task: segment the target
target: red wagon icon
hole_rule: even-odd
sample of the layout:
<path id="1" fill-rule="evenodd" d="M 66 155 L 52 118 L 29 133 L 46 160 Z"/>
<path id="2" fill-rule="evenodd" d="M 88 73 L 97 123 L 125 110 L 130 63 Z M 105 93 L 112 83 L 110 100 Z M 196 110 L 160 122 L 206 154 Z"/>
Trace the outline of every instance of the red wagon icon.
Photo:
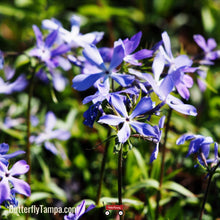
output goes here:
<path id="1" fill-rule="evenodd" d="M 123 205 L 106 205 L 105 215 L 110 215 L 110 210 L 118 210 L 118 213 L 121 217 L 124 213 L 123 208 Z"/>

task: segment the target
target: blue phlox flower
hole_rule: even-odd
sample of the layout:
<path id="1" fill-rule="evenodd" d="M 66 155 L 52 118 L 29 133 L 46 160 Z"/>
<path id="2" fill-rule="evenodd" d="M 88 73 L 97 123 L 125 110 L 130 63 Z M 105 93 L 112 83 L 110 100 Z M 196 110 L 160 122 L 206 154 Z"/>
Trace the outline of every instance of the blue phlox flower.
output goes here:
<path id="1" fill-rule="evenodd" d="M 193 80 L 191 76 L 184 74 L 184 72 L 181 72 L 181 76 L 179 81 L 177 82 L 175 86 L 180 96 L 185 99 L 188 100 L 190 96 L 189 87 L 190 89 L 193 85 Z"/>
<path id="2" fill-rule="evenodd" d="M 197 115 L 197 111 L 195 107 L 192 105 L 183 103 L 182 101 L 174 96 L 173 96 L 170 94 L 169 94 L 166 99 L 166 104 L 170 105 L 168 106 L 170 107 L 178 112 L 179 112 L 186 115 L 196 116 Z"/>
<path id="3" fill-rule="evenodd" d="M 35 25 L 33 25 L 33 29 L 35 33 L 37 42 L 37 47 L 31 50 L 29 53 L 30 56 L 34 56 L 39 58 L 40 60 L 46 64 L 50 71 L 55 68 L 59 66 L 64 70 L 66 71 L 70 69 L 71 65 L 69 61 L 63 57 L 61 57 L 61 55 L 69 51 L 71 49 L 65 44 L 61 44 L 55 48 L 53 47 L 58 35 L 58 29 L 57 29 L 53 31 L 46 37 L 45 41 L 43 40 L 43 36 L 39 28 Z"/>
<path id="4" fill-rule="evenodd" d="M 187 134 L 183 134 L 176 142 L 176 144 L 179 145 L 184 144 L 185 141 L 191 140 L 190 142 L 189 149 L 187 155 L 188 156 L 192 154 L 196 154 L 198 155 L 198 159 L 200 163 L 201 164 L 207 166 L 207 159 L 209 155 L 210 149 L 210 144 L 214 143 L 213 139 L 210 137 L 206 137 L 201 135 Z M 217 154 L 216 148 L 217 148 L 215 143 L 215 154 Z"/>
<path id="5" fill-rule="evenodd" d="M 15 73 L 15 70 L 8 66 L 5 66 L 4 71 L 6 80 L 0 77 L 0 93 L 5 94 L 11 94 L 15 92 L 23 91 L 27 86 L 28 84 L 28 82 L 24 74 L 21 74 L 18 78 L 11 82 L 10 82 L 12 79 Z"/>
<path id="6" fill-rule="evenodd" d="M 0 49 L 0 69 L 3 69 L 4 65 L 4 55 L 2 51 Z"/>
<path id="7" fill-rule="evenodd" d="M 90 205 L 86 210 L 86 207 L 85 200 L 83 200 L 82 203 L 75 208 L 75 213 L 69 213 L 69 214 L 64 216 L 64 220 L 77 220 L 84 214 L 96 207 L 94 204 Z"/>
<path id="8" fill-rule="evenodd" d="M 84 48 L 83 53 L 83 54 L 88 61 L 93 65 L 97 67 L 97 72 L 95 73 L 81 74 L 76 76 L 73 80 L 73 88 L 80 91 L 83 91 L 89 88 L 94 85 L 94 84 L 97 80 L 102 79 L 103 81 L 104 82 L 110 78 L 114 80 L 119 84 L 124 87 L 125 87 L 132 83 L 135 77 L 127 74 L 123 74 L 117 73 L 117 72 L 116 68 L 122 63 L 124 56 L 124 49 L 121 40 L 114 42 L 114 49 L 111 61 L 109 67 L 106 67 L 106 66 L 98 50 L 95 45 L 89 45 Z"/>
<path id="9" fill-rule="evenodd" d="M 100 110 L 101 104 L 100 102 L 96 102 L 95 104 L 90 105 L 90 106 L 87 111 L 84 112 L 83 116 L 85 119 L 83 123 L 88 126 L 92 128 L 95 121 L 97 117 Z"/>
<path id="10" fill-rule="evenodd" d="M 13 187 L 11 190 L 11 192 L 10 199 L 4 201 L 5 205 L 6 208 L 10 208 L 12 206 L 13 207 L 17 207 L 18 205 L 18 201 L 15 196 L 15 191 Z"/>
<path id="11" fill-rule="evenodd" d="M 61 71 L 57 69 L 52 69 L 54 70 L 51 70 L 49 74 L 51 75 L 49 77 L 51 77 L 52 83 L 55 90 L 60 92 L 64 90 L 68 82 L 68 80 L 63 75 Z M 36 76 L 42 81 L 46 84 L 47 84 L 51 81 L 50 80 L 48 77 L 47 73 L 45 72 L 43 68 L 42 68 L 37 72 Z"/>
<path id="12" fill-rule="evenodd" d="M 159 150 L 159 145 L 161 138 L 162 134 L 162 130 L 160 130 L 164 127 L 165 117 L 166 116 L 162 116 L 159 121 L 159 125 L 158 126 L 154 126 L 155 132 L 156 133 L 157 133 L 158 140 L 156 140 L 156 146 L 154 150 L 151 155 L 150 159 L 150 163 L 151 163 L 156 159 L 157 159 L 158 154 Z"/>
<path id="13" fill-rule="evenodd" d="M 128 113 L 124 104 L 123 100 L 118 96 L 112 96 L 110 102 L 114 108 L 115 108 L 118 113 L 118 115 L 114 115 L 108 114 L 104 115 L 100 118 L 98 122 L 114 126 L 117 126 L 121 124 L 122 126 L 119 130 L 117 135 L 120 143 L 124 143 L 127 141 L 131 134 L 131 126 L 138 133 L 144 136 L 151 136 L 149 137 L 155 136 L 155 132 L 153 128 L 153 127 L 146 123 L 135 120 L 135 116 L 136 117 L 145 113 L 153 108 L 153 104 L 150 98 L 146 97 L 142 98 L 133 111 L 129 116 Z"/>
<path id="14" fill-rule="evenodd" d="M 218 155 L 218 145 L 215 141 L 214 146 L 214 158 L 210 159 L 207 159 L 206 162 L 209 163 L 216 164 L 219 160 L 220 159 Z"/>
<path id="15" fill-rule="evenodd" d="M 164 47 L 161 45 L 159 46 L 159 50 L 155 57 L 152 65 L 152 69 L 156 80 L 159 80 L 161 74 L 165 66 L 167 66 L 169 67 L 168 74 L 180 68 L 182 69 L 185 67 L 191 67 L 191 66 L 193 62 L 187 55 L 180 55 L 174 58 L 173 53 L 172 55 L 171 44 L 170 39 L 166 31 L 162 33 L 162 38 Z"/>
<path id="16" fill-rule="evenodd" d="M 9 164 L 8 160 L 21 154 L 24 154 L 25 152 L 26 151 L 19 150 L 13 153 L 7 154 L 7 153 L 9 150 L 9 145 L 5 143 L 1 143 L 0 146 L 0 162 L 1 162 L 7 166 Z"/>
<path id="17" fill-rule="evenodd" d="M 54 129 L 56 122 L 56 117 L 52 111 L 48 111 L 45 118 L 45 130 L 37 136 L 31 136 L 30 141 L 35 143 L 38 145 L 44 143 L 45 148 L 50 151 L 54 154 L 57 154 L 58 152 L 57 148 L 55 146 L 53 142 L 52 144 L 52 140 L 56 139 L 59 140 L 66 140 L 70 138 L 70 132 L 65 130 L 59 129 Z"/>
<path id="18" fill-rule="evenodd" d="M 5 128 L 10 128 L 15 127 L 25 122 L 25 119 L 23 118 L 13 118 L 9 116 L 6 116 L 4 120 L 4 123 L 3 124 Z"/>
<path id="19" fill-rule="evenodd" d="M 206 85 L 204 81 L 203 81 L 199 78 L 197 78 L 197 82 L 199 87 L 202 92 L 204 92 L 206 89 Z M 199 76 L 203 79 L 205 79 L 207 76 L 207 71 L 204 69 L 198 69 L 197 72 Z"/>
<path id="20" fill-rule="evenodd" d="M 198 46 L 202 49 L 204 53 L 204 57 L 203 58 L 200 62 L 202 64 L 210 65 L 214 63 L 211 61 L 218 59 L 220 56 L 220 50 L 213 51 L 217 46 L 215 39 L 211 38 L 208 39 L 207 42 L 203 36 L 198 34 L 199 35 L 194 35 L 193 37 Z"/>
<path id="21" fill-rule="evenodd" d="M 137 65 L 139 66 L 143 64 L 137 61 L 140 60 L 151 57 L 152 56 L 154 51 L 152 50 L 143 49 L 138 51 L 139 52 L 132 53 L 135 51 L 139 44 L 142 36 L 142 32 L 138 32 L 138 33 L 133 36 L 132 36 L 130 40 L 128 38 L 124 40 L 123 41 L 124 46 L 125 50 L 125 54 L 124 61 L 129 63 L 133 65 Z"/>
<path id="22" fill-rule="evenodd" d="M 42 27 L 49 30 L 57 30 L 58 28 L 58 34 L 60 39 L 68 44 L 70 47 L 75 48 L 80 47 L 84 47 L 87 45 L 91 44 L 95 44 L 99 42 L 103 37 L 104 33 L 102 32 L 93 32 L 85 34 L 84 35 L 80 33 L 80 29 L 81 19 L 79 16 L 75 15 L 74 14 L 71 18 L 70 23 L 71 21 L 71 31 L 69 31 L 63 28 L 61 23 L 57 20 L 53 18 L 54 19 L 47 19 L 42 21 Z"/>
<path id="23" fill-rule="evenodd" d="M 149 74 L 144 74 L 144 77 L 147 81 L 152 87 L 153 91 L 157 94 L 160 100 L 165 104 L 165 103 L 175 110 L 183 114 L 195 116 L 197 115 L 197 111 L 195 107 L 191 105 L 187 104 L 185 104 L 179 99 L 175 97 L 170 94 L 172 92 L 173 88 L 176 84 L 180 82 L 180 79 L 181 73 L 178 69 L 177 71 L 167 75 L 162 81 L 157 81 Z"/>
<path id="24" fill-rule="evenodd" d="M 7 166 L 0 161 L 0 204 L 6 200 L 10 200 L 11 198 L 11 190 L 13 189 L 14 194 L 15 193 L 18 193 L 26 196 L 30 196 L 31 192 L 31 190 L 29 184 L 24 181 L 17 178 L 17 176 L 27 173 L 29 169 L 29 165 L 24 160 L 20 160 L 15 163 L 9 171 Z M 11 184 L 12 186 L 12 189 L 11 188 Z"/>

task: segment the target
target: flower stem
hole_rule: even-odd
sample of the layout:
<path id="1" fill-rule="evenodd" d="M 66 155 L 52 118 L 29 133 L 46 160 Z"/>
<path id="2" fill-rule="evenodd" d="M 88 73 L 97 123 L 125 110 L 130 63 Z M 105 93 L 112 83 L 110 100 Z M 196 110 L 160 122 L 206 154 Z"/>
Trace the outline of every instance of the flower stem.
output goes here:
<path id="1" fill-rule="evenodd" d="M 107 155 L 110 143 L 110 142 L 109 138 L 106 143 L 106 145 L 104 151 L 101 167 L 100 176 L 99 182 L 97 195 L 96 200 L 96 205 L 99 205 L 101 194 L 102 185 L 103 181 L 105 168 L 107 157 Z M 111 135 L 111 128 L 108 128 L 108 132 L 107 137 L 108 139 Z"/>
<path id="2" fill-rule="evenodd" d="M 205 193 L 203 200 L 203 202 L 201 208 L 199 219 L 199 220 L 203 220 L 202 219 L 204 213 L 205 205 L 207 200 L 208 194 L 210 187 L 212 178 L 215 173 L 216 169 L 219 167 L 220 163 L 220 160 L 215 167 L 213 167 L 209 173 L 209 177 L 208 182 Z"/>
<path id="3" fill-rule="evenodd" d="M 28 95 L 27 112 L 27 121 L 26 119 L 27 127 L 27 139 L 26 154 L 27 162 L 30 168 L 27 174 L 27 181 L 29 185 L 31 182 L 31 160 L 30 151 L 31 145 L 30 140 L 30 136 L 31 130 L 30 132 L 31 120 L 31 101 L 33 93 L 34 81 L 34 74 L 36 73 L 33 73 L 30 80 Z"/>
<path id="4" fill-rule="evenodd" d="M 31 182 L 31 149 L 30 151 L 31 147 L 30 138 L 31 131 L 30 126 L 31 128 L 31 101 L 33 93 L 34 83 L 34 79 L 35 71 L 33 71 L 30 81 L 28 95 L 27 112 L 27 118 L 26 122 L 27 126 L 27 136 L 26 155 L 26 159 L 29 166 L 29 170 L 27 174 L 27 182 L 30 186 Z M 26 215 L 26 220 L 28 220 L 29 216 L 28 212 Z"/>
<path id="5" fill-rule="evenodd" d="M 170 107 L 169 109 L 167 119 L 165 132 L 163 145 L 162 146 L 162 157 L 160 173 L 159 188 L 158 193 L 157 191 L 156 204 L 157 204 L 156 207 L 156 219 L 158 219 L 160 210 L 160 207 L 159 203 L 161 198 L 161 190 L 163 182 L 164 170 L 165 163 L 166 147 L 168 132 L 170 128 L 170 122 L 172 113 L 172 109 Z"/>
<path id="6" fill-rule="evenodd" d="M 121 143 L 121 147 L 120 150 L 118 154 L 118 201 L 119 205 L 122 205 L 122 169 L 123 153 L 123 146 Z M 123 214 L 121 217 L 120 215 L 120 220 L 123 220 L 124 218 Z"/>

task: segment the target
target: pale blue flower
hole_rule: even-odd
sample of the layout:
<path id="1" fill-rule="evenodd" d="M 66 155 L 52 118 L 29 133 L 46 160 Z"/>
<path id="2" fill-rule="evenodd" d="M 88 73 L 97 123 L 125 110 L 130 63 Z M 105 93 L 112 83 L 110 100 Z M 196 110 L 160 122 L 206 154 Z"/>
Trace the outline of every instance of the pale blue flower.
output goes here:
<path id="1" fill-rule="evenodd" d="M 131 134 L 131 126 L 138 133 L 144 136 L 153 137 L 157 138 L 154 130 L 152 126 L 146 123 L 137 121 L 135 118 L 149 111 L 153 108 L 153 104 L 150 98 L 146 97 L 142 98 L 138 104 L 136 106 L 131 114 L 129 116 L 126 107 L 122 99 L 118 96 L 112 96 L 111 99 L 111 103 L 118 113 L 118 115 L 114 115 L 108 114 L 104 115 L 100 118 L 98 122 L 114 126 L 122 125 L 117 134 L 119 142 L 121 143 L 125 143 L 127 141 Z"/>
<path id="2" fill-rule="evenodd" d="M 83 200 L 82 203 L 75 208 L 75 213 L 69 213 L 69 214 L 64 216 L 64 220 L 78 220 L 81 216 L 94 208 L 95 208 L 95 205 L 91 204 L 93 205 L 90 205 L 86 210 L 85 205 L 85 200 Z"/>

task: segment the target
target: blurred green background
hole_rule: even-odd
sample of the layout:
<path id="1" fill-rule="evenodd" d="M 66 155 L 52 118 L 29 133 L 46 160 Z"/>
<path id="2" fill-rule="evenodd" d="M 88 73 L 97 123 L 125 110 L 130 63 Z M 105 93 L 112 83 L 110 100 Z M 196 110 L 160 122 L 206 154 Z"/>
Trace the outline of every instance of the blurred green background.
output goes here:
<path id="1" fill-rule="evenodd" d="M 43 19 L 49 19 L 53 17 L 59 20 L 67 30 L 70 26 L 69 20 L 72 14 L 77 14 L 83 16 L 81 32 L 101 31 L 105 33 L 104 38 L 97 46 L 112 46 L 114 40 L 130 37 L 139 31 L 143 32 L 141 48 L 149 48 L 161 39 L 161 34 L 165 29 L 171 37 L 173 49 L 177 54 L 182 46 L 189 55 L 193 55 L 199 50 L 193 41 L 193 34 L 201 34 L 206 38 L 213 37 L 220 44 L 220 0 L 193 0 L 189 1 L 181 0 L 120 0 L 95 0 L 1 0 L 0 7 L 0 50 L 5 51 L 13 51 L 22 52 L 35 44 L 35 38 L 32 28 L 33 23 L 40 27 Z M 71 80 L 78 71 L 74 69 L 66 74 L 70 81 L 68 87 L 61 93 L 56 93 L 59 104 L 53 102 L 48 88 L 40 83 L 35 85 L 34 94 L 32 104 L 42 124 L 44 123 L 44 114 L 49 110 L 53 110 L 60 119 L 57 124 L 61 127 L 70 128 L 72 137 L 66 142 L 59 143 L 66 153 L 66 157 L 54 156 L 43 148 L 32 146 L 32 197 L 26 201 L 22 200 L 26 205 L 37 204 L 43 204 L 47 206 L 72 206 L 83 199 L 90 199 L 95 201 L 100 173 L 100 167 L 104 146 L 103 142 L 107 136 L 107 129 L 97 124 L 91 129 L 83 125 L 83 113 L 88 107 L 81 104 L 82 95 L 71 89 Z M 186 132 L 198 133 L 205 135 L 212 136 L 216 142 L 220 143 L 220 99 L 219 95 L 220 85 L 219 62 L 209 70 L 207 80 L 211 88 L 201 93 L 196 85 L 191 90 L 191 98 L 189 102 L 197 107 L 199 115 L 195 118 L 183 116 L 174 112 L 172 116 L 171 130 L 168 136 L 168 148 L 165 166 L 165 184 L 161 203 L 163 207 L 161 219 L 198 219 L 200 203 L 206 184 L 203 172 L 198 168 L 194 168 L 195 161 L 191 158 L 185 158 L 188 149 L 187 145 L 176 147 L 175 142 L 180 135 Z M 129 199 L 125 219 L 154 219 L 155 197 L 158 186 L 160 163 L 160 157 L 150 166 L 149 161 L 150 155 L 153 149 L 152 145 L 143 141 L 135 141 L 133 150 L 129 152 L 124 164 L 123 197 Z M 102 198 L 102 202 L 116 201 L 112 198 L 117 198 L 117 155 L 113 154 L 114 143 L 110 144 L 102 193 L 102 197 L 111 197 L 113 200 Z M 16 110 L 14 115 L 25 117 L 26 111 L 27 90 L 24 93 L 6 97 L 1 94 L 1 102 L 2 110 L 0 114 L 1 118 L 5 117 L 7 111 L 13 106 Z M 206 209 L 207 213 L 203 219 L 215 219 L 220 216 L 219 206 L 220 184 L 219 178 L 214 178 Z M 25 125 L 11 131 L 2 129 L 1 140 L 9 143 L 14 149 L 18 146 L 25 146 Z M 103 207 L 92 211 L 81 219 L 105 219 Z M 33 219 L 63 219 L 61 215 L 53 216 L 44 214 L 37 216 L 32 215 Z M 8 215 L 8 219 L 20 219 L 17 217 Z M 11 58 L 10 63 L 15 62 L 15 58 Z M 111 215 L 112 220 L 116 213 Z"/>

